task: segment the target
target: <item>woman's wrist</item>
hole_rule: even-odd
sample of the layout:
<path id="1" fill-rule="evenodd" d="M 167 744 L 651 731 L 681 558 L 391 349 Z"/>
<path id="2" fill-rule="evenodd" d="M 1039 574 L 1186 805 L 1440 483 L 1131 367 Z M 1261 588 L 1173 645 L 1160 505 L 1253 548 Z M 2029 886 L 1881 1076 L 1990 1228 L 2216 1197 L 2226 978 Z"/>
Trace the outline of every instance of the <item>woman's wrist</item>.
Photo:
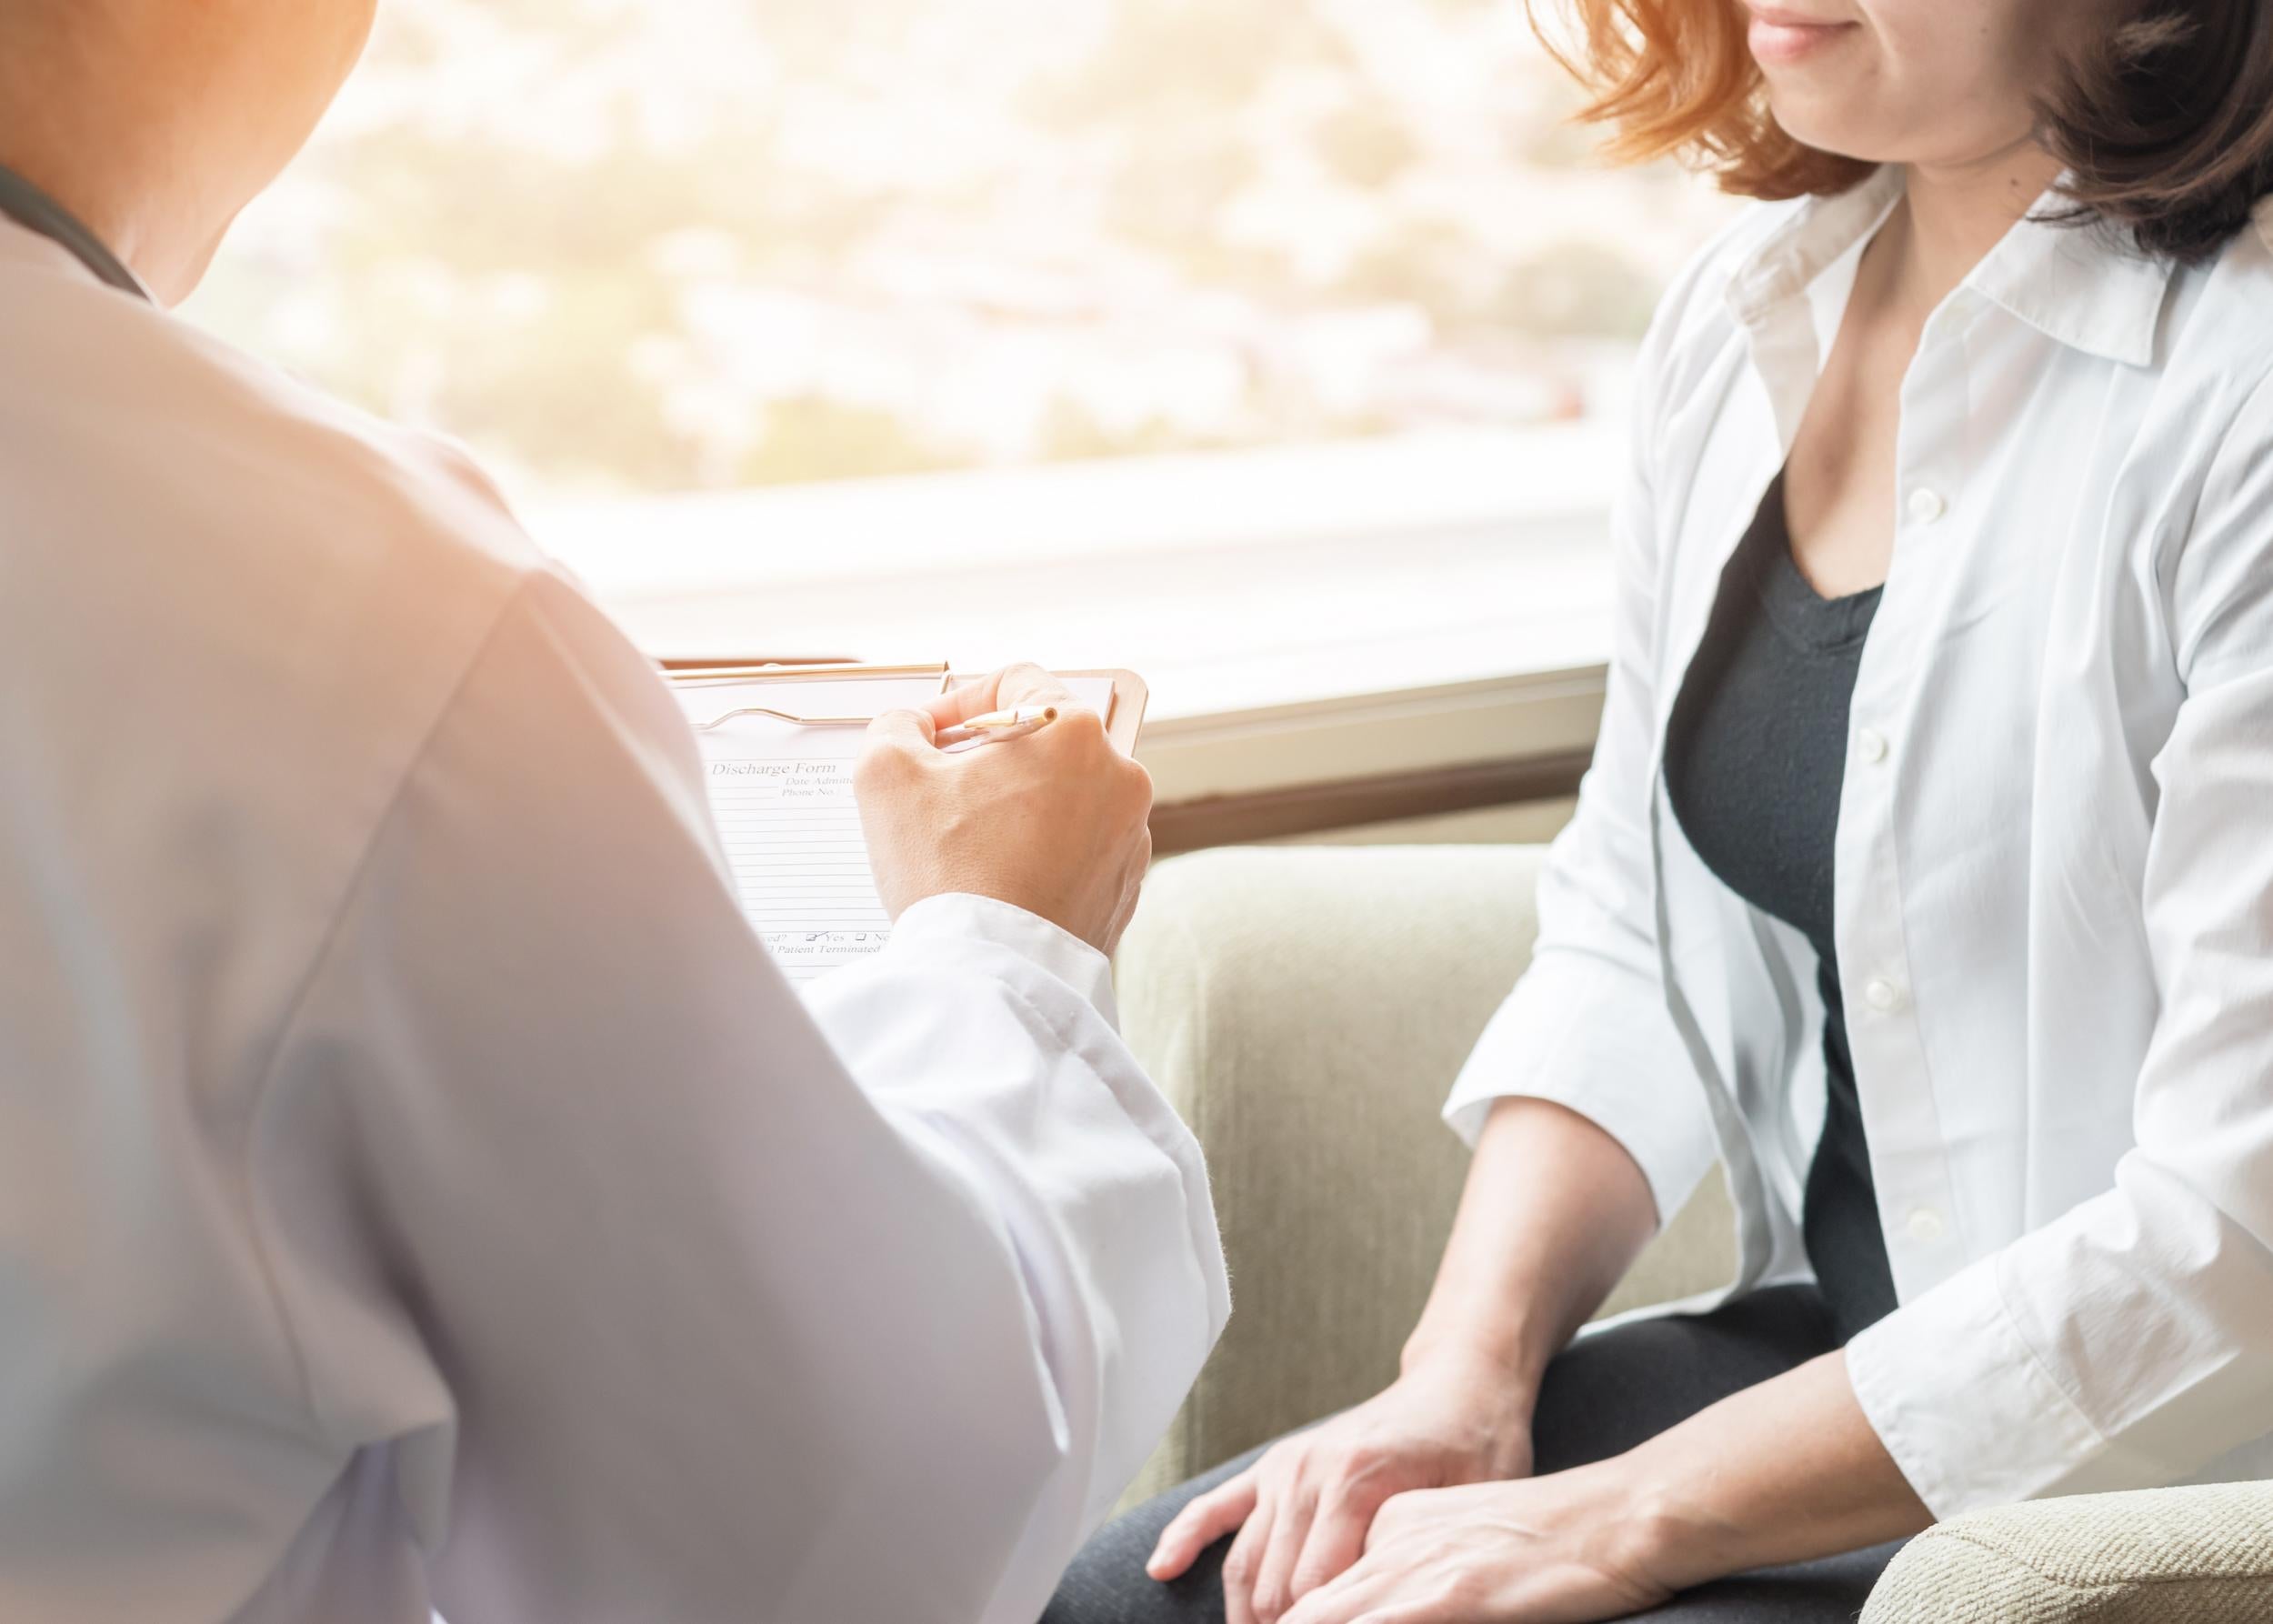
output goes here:
<path id="1" fill-rule="evenodd" d="M 1675 1590 L 1752 1568 L 1808 1560 L 1915 1534 L 1933 1520 L 1877 1438 L 1854 1398 L 1842 1356 L 1835 1352 L 1733 1395 L 1621 1456 L 1602 1463 L 1632 1543 L 1628 1552 L 1637 1569 Z"/>
<path id="2" fill-rule="evenodd" d="M 1742 1530 L 1729 1524 L 1712 1502 L 1708 1487 L 1700 1494 L 1699 1463 L 1690 1457 L 1684 1440 L 1666 1434 L 1586 1469 L 1602 1474 L 1598 1492 L 1617 1531 L 1622 1570 L 1644 1574 L 1668 1589 L 1678 1590 L 1754 1565 L 1743 1552 Z"/>
<path id="3" fill-rule="evenodd" d="M 1440 1325 L 1426 1313 L 1400 1351 L 1400 1374 L 1407 1378 L 1451 1370 L 1461 1371 L 1502 1395 L 1520 1398 L 1527 1414 L 1552 1351 L 1543 1353 L 1533 1345 L 1538 1338 L 1530 1336 L 1512 1318 L 1483 1322 L 1472 1318 Z"/>
<path id="4" fill-rule="evenodd" d="M 1425 1396 L 1437 1412 L 1460 1416 L 1465 1431 L 1473 1439 L 1480 1477 L 1497 1479 L 1528 1474 L 1531 1468 L 1531 1425 L 1537 1390 L 1537 1379 L 1527 1379 L 1521 1369 L 1475 1342 L 1457 1336 L 1428 1340 L 1417 1336 L 1406 1348 L 1397 1385 Z"/>
<path id="5" fill-rule="evenodd" d="M 1527 1259 L 1512 1268 L 1503 1268 L 1485 1278 L 1448 1264 L 1400 1353 L 1400 1370 L 1407 1375 L 1432 1367 L 1457 1366 L 1477 1373 L 1491 1372 L 1503 1387 L 1523 1394 L 1527 1405 L 1536 1395 L 1547 1365 L 1567 1342 L 1573 1328 L 1562 1322 L 1570 1307 Z"/>

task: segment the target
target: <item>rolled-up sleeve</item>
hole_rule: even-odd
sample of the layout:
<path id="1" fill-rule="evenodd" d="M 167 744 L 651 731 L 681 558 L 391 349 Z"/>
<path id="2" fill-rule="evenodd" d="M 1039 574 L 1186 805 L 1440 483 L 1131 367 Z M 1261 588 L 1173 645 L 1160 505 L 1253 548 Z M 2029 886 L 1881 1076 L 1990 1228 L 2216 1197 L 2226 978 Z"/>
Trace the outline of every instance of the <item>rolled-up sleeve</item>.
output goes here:
<path id="1" fill-rule="evenodd" d="M 1915 1489 L 1938 1516 L 2046 1494 L 2154 1486 L 2192 1477 L 2229 1449 L 2273 1432 L 2273 397 L 2260 386 L 2214 461 L 2171 581 L 2169 635 L 2187 694 L 2153 768 L 2159 796 L 2147 857 L 2143 915 L 2160 1009 L 2136 1088 L 2135 1146 L 2118 1163 L 2113 1188 L 1970 1267 L 1863 1333 L 1847 1348 L 1848 1368 L 1866 1414 Z"/>
<path id="2" fill-rule="evenodd" d="M 1029 914 L 976 897 L 940 897 L 909 909 L 883 954 L 798 996 L 745 920 L 712 830 L 692 741 L 654 675 L 570 586 L 537 575 L 506 613 L 399 792 L 285 1042 L 263 1109 L 258 1168 L 281 1287 L 319 1418 L 344 1443 L 394 1449 L 406 1499 L 429 1535 L 436 1605 L 466 1620 L 879 1619 L 1032 1624 L 1059 1572 L 1165 1428 L 1226 1318 L 1227 1293 L 1199 1149 L 1116 1037 L 1103 957 Z"/>
<path id="3" fill-rule="evenodd" d="M 1466 1062 L 1444 1108 L 1447 1122 L 1472 1143 L 1498 1098 L 1525 1096 L 1555 1101 L 1594 1121 L 1627 1148 L 1648 1181 L 1661 1222 L 1677 1212 L 1712 1166 L 1717 1153 L 1692 1060 L 1672 1021 L 1660 971 L 1647 819 L 1653 790 L 1657 554 L 1649 470 L 1658 429 L 1656 404 L 1666 350 L 1699 274 L 1695 268 L 1662 306 L 1637 364 L 1630 467 L 1613 513 L 1614 609 L 1604 710 L 1592 762 L 1581 783 L 1575 815 L 1554 843 L 1537 891 L 1537 934 L 1530 964 Z"/>

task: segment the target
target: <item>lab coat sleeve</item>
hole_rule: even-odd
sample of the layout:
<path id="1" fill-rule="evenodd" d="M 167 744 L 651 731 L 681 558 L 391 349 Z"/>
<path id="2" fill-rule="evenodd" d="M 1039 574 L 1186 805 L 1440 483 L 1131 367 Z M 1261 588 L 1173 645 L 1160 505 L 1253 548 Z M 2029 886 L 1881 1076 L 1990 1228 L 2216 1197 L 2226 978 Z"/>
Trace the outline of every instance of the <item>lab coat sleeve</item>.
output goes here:
<path id="1" fill-rule="evenodd" d="M 399 791 L 285 1040 L 257 1137 L 280 1289 L 325 1429 L 396 1454 L 405 1497 L 432 1545 L 436 1605 L 456 1624 L 762 1619 L 789 1624 L 1033 1624 L 1062 1568 L 1165 1428 L 1227 1317 L 1227 1290 L 1199 1150 L 1116 1035 L 1103 957 L 1029 914 L 976 897 L 940 897 L 908 909 L 884 954 L 801 1000 L 744 919 L 712 828 L 692 739 L 654 673 L 567 584 L 540 573 L 523 584 Z"/>
<path id="2" fill-rule="evenodd" d="M 1654 780 L 1655 687 L 1659 561 L 1650 475 L 1666 356 L 1690 300 L 1717 256 L 1707 254 L 1673 289 L 1659 310 L 1637 364 L 1629 469 L 1612 512 L 1614 601 L 1607 691 L 1594 757 L 1580 786 L 1576 811 L 1553 845 L 1537 891 L 1537 934 L 1530 964 L 1479 1038 L 1445 1105 L 1446 1120 L 1472 1144 L 1498 1098 L 1523 1096 L 1555 1101 L 1589 1118 L 1620 1142 L 1647 1178 L 1661 1223 L 1679 1209 L 1717 1156 L 1693 1063 L 1671 1019 L 1659 967 L 1648 823 Z"/>
<path id="3" fill-rule="evenodd" d="M 2153 767 L 2159 797 L 2146 859 L 2143 914 L 2160 1010 L 2138 1081 L 2134 1146 L 2117 1165 L 2114 1187 L 1968 1268 L 1860 1335 L 1847 1348 L 1848 1371 L 1867 1416 L 1921 1499 L 1939 1517 L 2041 1495 L 2158 1486 L 2193 1476 L 2230 1449 L 2273 1431 L 2273 386 L 2261 386 L 2233 425 L 2202 488 L 2197 519 L 2170 575 L 2169 646 L 2188 691 Z"/>

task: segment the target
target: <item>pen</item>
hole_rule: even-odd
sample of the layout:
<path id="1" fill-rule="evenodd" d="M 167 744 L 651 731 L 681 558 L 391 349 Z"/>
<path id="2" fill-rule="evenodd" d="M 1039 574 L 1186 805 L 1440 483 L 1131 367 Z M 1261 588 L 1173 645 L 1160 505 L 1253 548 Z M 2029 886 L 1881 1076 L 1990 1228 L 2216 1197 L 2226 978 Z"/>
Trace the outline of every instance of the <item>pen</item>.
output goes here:
<path id="1" fill-rule="evenodd" d="M 1028 734 L 1056 719 L 1059 712 L 1055 707 L 1024 707 L 998 710 L 968 718 L 959 725 L 936 733 L 935 742 L 942 746 L 976 740 L 998 741 Z"/>

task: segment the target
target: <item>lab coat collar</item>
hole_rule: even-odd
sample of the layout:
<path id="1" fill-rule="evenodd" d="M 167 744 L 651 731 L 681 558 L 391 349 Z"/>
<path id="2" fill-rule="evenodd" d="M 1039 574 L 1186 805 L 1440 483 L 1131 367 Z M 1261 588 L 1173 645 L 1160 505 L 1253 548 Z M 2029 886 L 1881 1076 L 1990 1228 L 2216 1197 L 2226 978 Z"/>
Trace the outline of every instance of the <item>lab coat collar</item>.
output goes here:
<path id="1" fill-rule="evenodd" d="M 2057 217 L 2067 207 L 2056 183 L 1969 273 L 1963 285 L 2061 344 L 2105 359 L 2139 367 L 2153 363 L 2157 326 L 2174 267 L 2168 259 L 2142 254 L 2106 226 L 2061 224 Z M 1738 265 L 1729 282 L 1728 297 L 1734 313 L 1748 328 L 1757 328 L 1784 302 L 1802 295 L 1822 276 L 1878 229 L 1904 193 L 1902 166 L 1886 164 L 1845 194 L 1806 199 Z"/>

